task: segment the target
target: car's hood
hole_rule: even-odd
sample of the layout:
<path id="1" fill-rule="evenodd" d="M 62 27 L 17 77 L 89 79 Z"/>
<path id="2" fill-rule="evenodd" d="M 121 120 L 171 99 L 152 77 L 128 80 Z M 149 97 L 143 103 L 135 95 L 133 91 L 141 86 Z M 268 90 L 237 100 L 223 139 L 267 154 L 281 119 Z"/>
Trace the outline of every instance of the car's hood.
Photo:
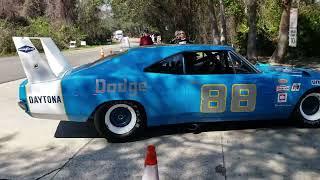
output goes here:
<path id="1" fill-rule="evenodd" d="M 320 76 L 320 72 L 316 70 L 308 68 L 296 68 L 288 66 L 273 65 L 265 64 L 256 64 L 255 67 L 261 71 L 265 73 L 282 74 L 290 75 L 295 76 L 304 76 L 308 77 L 313 76 Z"/>

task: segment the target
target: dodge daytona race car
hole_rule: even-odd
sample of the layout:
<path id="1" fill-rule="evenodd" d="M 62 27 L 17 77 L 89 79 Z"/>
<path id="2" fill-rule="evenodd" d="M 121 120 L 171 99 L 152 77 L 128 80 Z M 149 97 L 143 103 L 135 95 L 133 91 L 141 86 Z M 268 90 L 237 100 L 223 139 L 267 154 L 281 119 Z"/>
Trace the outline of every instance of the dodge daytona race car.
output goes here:
<path id="1" fill-rule="evenodd" d="M 28 37 L 13 37 L 14 42 L 21 60 L 27 79 L 21 83 L 19 90 L 20 106 L 32 117 L 83 122 L 93 119 L 97 131 L 110 140 L 122 140 L 135 135 L 146 127 L 172 124 L 223 121 L 282 119 L 294 117 L 309 126 L 318 126 L 320 121 L 320 74 L 316 70 L 257 64 L 259 65 L 254 65 L 235 52 L 232 47 L 224 46 L 200 45 L 168 45 L 133 48 L 121 53 L 110 56 L 72 69 L 52 40 L 48 38 L 37 38 L 41 43 L 46 57 L 45 61 Z"/>

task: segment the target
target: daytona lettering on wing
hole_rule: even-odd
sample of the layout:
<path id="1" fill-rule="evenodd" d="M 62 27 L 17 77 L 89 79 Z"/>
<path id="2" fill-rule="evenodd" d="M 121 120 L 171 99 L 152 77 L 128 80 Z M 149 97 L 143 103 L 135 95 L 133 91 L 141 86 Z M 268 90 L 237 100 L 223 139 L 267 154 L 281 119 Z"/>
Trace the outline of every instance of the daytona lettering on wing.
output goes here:
<path id="1" fill-rule="evenodd" d="M 60 96 L 29 96 L 29 103 L 32 103 L 30 104 L 35 103 L 62 103 Z"/>

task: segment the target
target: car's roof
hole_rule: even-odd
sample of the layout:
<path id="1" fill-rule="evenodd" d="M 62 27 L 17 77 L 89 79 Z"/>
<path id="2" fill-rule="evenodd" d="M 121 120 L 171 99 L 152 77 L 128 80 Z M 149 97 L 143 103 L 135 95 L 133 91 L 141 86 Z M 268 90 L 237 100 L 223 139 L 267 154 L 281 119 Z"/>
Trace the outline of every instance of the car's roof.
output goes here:
<path id="1" fill-rule="evenodd" d="M 136 57 L 139 62 L 143 62 L 147 64 L 152 63 L 159 60 L 172 55 L 183 52 L 188 51 L 201 51 L 230 50 L 234 50 L 234 48 L 230 46 L 207 45 L 200 44 L 196 44 L 176 45 L 170 45 L 167 44 L 163 45 L 155 45 L 139 47 L 132 48 L 128 50 L 128 55 L 132 55 L 136 54 L 137 55 L 132 57 Z"/>

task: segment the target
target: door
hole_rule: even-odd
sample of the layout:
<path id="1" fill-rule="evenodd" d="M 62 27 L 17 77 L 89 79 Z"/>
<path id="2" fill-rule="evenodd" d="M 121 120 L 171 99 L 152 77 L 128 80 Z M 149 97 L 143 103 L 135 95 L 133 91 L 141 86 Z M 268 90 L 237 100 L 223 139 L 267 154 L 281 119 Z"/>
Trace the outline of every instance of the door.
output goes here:
<path id="1" fill-rule="evenodd" d="M 182 119 L 185 114 L 187 106 L 185 96 L 185 87 L 182 85 L 185 84 L 184 73 L 183 57 L 182 54 L 176 54 L 166 58 L 144 69 L 144 76 L 150 90 L 148 90 L 147 99 L 145 99 L 147 108 L 146 108 L 148 115 L 148 124 L 150 125 L 173 124 L 181 122 L 177 119 Z"/>
<path id="2" fill-rule="evenodd" d="M 187 101 L 191 103 L 187 108 L 190 117 L 188 121 L 205 121 L 240 120 L 263 119 L 268 112 L 267 109 L 273 107 L 273 94 L 274 89 L 272 77 L 258 72 L 250 63 L 238 56 L 234 52 L 224 51 L 200 51 L 196 52 L 189 52 L 184 54 L 184 58 L 186 66 L 185 83 Z"/>

